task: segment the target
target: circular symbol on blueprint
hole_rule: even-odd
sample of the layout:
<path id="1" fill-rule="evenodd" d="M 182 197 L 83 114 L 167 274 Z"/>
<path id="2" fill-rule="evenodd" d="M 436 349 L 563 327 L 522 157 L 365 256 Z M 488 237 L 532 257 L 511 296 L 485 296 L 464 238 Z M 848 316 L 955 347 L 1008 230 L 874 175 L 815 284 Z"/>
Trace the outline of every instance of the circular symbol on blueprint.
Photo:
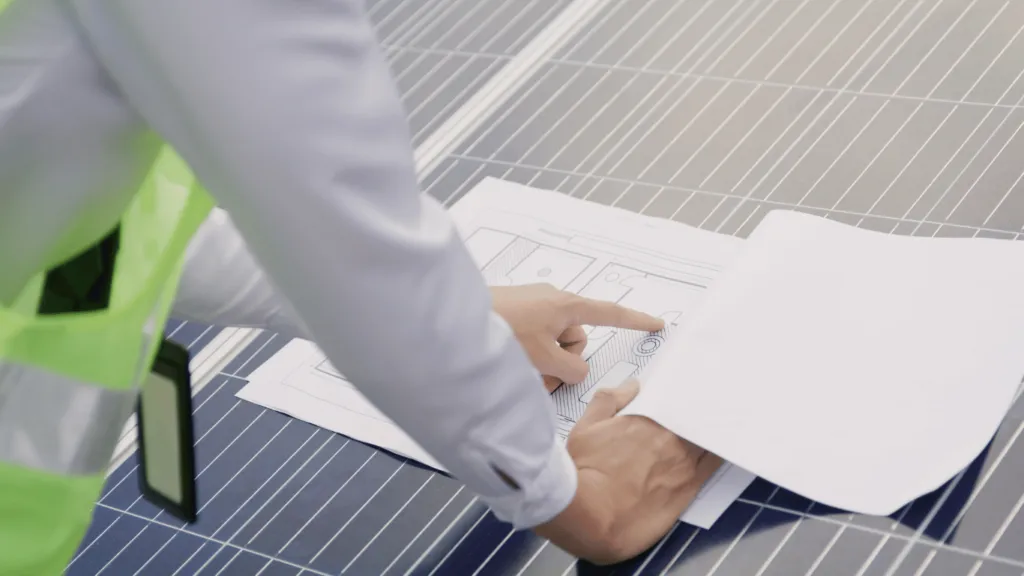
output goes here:
<path id="1" fill-rule="evenodd" d="M 664 341 L 663 337 L 656 335 L 649 335 L 640 340 L 634 347 L 634 353 L 640 356 L 650 356 L 657 352 Z"/>
<path id="2" fill-rule="evenodd" d="M 537 273 L 538 277 L 544 278 L 550 276 L 553 270 L 549 267 L 545 267 L 540 269 Z"/>

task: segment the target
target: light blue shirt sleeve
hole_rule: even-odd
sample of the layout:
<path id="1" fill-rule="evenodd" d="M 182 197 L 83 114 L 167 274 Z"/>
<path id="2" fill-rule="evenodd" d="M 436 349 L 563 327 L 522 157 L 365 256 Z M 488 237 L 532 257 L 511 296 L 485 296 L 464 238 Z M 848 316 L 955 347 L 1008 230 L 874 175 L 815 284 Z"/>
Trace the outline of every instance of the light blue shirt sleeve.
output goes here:
<path id="1" fill-rule="evenodd" d="M 549 520 L 570 502 L 576 487 L 576 469 L 555 434 L 553 407 L 530 363 L 505 323 L 492 312 L 489 292 L 443 207 L 419 191 L 404 110 L 360 0 L 67 0 L 88 45 L 125 100 L 184 157 L 230 216 L 248 247 L 332 362 L 375 404 L 490 505 L 498 517 L 525 528 Z M 517 490 L 501 479 L 498 468 L 518 484 Z"/>

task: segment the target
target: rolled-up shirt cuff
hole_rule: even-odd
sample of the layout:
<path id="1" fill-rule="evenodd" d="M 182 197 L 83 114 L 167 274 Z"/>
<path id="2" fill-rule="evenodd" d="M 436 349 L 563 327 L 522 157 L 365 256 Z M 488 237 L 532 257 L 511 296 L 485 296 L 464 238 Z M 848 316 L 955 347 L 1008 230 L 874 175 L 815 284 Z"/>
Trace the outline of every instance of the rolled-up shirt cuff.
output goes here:
<path id="1" fill-rule="evenodd" d="M 561 440 L 555 440 L 546 465 L 529 485 L 522 486 L 514 493 L 484 500 L 498 519 L 513 524 L 515 529 L 528 529 L 545 523 L 551 520 L 565 509 L 573 499 L 577 486 L 577 469 Z"/>

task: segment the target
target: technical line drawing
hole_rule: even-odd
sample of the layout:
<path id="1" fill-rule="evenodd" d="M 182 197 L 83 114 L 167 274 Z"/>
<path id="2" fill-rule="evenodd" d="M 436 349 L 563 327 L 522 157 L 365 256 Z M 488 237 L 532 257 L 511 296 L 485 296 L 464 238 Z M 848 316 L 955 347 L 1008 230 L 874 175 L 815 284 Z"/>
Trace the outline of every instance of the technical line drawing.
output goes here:
<path id="1" fill-rule="evenodd" d="M 315 364 L 313 372 L 322 377 L 314 379 L 298 377 L 286 377 L 281 384 L 302 394 L 341 409 L 361 415 L 378 421 L 382 423 L 391 423 L 390 419 L 362 397 L 357 388 L 341 374 L 319 352 L 320 361 Z"/>
<path id="2" fill-rule="evenodd" d="M 545 245 L 526 238 L 517 237 L 510 244 L 484 266 L 482 272 L 489 286 L 508 286 L 539 283 L 547 283 L 564 290 L 595 262 L 594 258 L 563 249 Z"/>
<path id="3" fill-rule="evenodd" d="M 661 336 L 656 334 L 647 336 L 642 339 L 634 345 L 633 352 L 639 356 L 652 356 L 658 351 L 664 342 L 664 338 Z"/>
<path id="4" fill-rule="evenodd" d="M 558 436 L 564 441 L 598 390 L 621 384 L 625 379 L 641 375 L 660 353 L 665 353 L 671 334 L 698 306 L 709 283 L 735 253 L 743 241 L 675 225 L 618 212 L 592 218 L 586 212 L 598 209 L 586 204 L 561 205 L 561 196 L 534 200 L 534 208 L 523 212 L 521 192 L 492 195 L 484 201 L 463 200 L 452 210 L 460 236 L 487 285 L 504 286 L 543 283 L 596 300 L 610 301 L 666 319 L 666 328 L 658 333 L 584 326 L 588 333 L 588 345 L 584 353 L 590 372 L 583 382 L 561 386 L 552 393 Z M 291 343 L 253 374 L 239 397 L 289 414 L 350 437 L 401 454 L 440 470 L 444 468 L 356 389 L 344 376 L 345 366 L 335 368 L 311 342 Z M 703 527 L 711 525 L 753 477 L 727 464 L 709 481 L 683 519 Z"/>
<path id="5" fill-rule="evenodd" d="M 481 270 L 491 263 L 496 257 L 517 239 L 517 235 L 489 228 L 478 228 L 466 237 L 464 243 L 477 265 Z"/>
<path id="6" fill-rule="evenodd" d="M 597 390 L 604 388 L 614 388 L 630 377 L 634 375 L 639 367 L 637 364 L 625 361 L 620 361 L 614 365 L 598 379 L 596 383 L 584 392 L 579 398 L 580 401 L 589 404 Z"/>

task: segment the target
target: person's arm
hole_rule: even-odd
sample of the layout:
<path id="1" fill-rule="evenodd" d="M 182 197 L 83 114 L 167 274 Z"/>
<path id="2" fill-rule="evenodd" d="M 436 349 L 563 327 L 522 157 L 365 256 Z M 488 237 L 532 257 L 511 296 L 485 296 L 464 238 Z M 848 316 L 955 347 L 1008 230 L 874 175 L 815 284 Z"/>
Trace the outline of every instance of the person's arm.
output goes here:
<path id="1" fill-rule="evenodd" d="M 553 410 L 534 369 L 506 325 L 492 310 L 489 292 L 442 206 L 419 192 L 405 115 L 361 2 L 354 0 L 316 0 L 298 3 L 275 0 L 70 0 L 86 37 L 121 91 L 143 117 L 177 149 L 234 221 L 254 255 L 297 312 L 320 347 L 370 399 L 490 505 L 498 517 L 525 528 L 548 521 L 567 506 L 576 491 L 576 470 L 565 449 L 555 439 Z"/>
<path id="2" fill-rule="evenodd" d="M 172 310 L 172 316 L 180 320 L 193 321 L 220 326 L 245 327 L 269 330 L 287 337 L 313 338 L 293 307 L 272 283 L 249 249 L 228 215 L 223 209 L 215 208 L 196 234 L 186 252 L 182 273 Z"/>

